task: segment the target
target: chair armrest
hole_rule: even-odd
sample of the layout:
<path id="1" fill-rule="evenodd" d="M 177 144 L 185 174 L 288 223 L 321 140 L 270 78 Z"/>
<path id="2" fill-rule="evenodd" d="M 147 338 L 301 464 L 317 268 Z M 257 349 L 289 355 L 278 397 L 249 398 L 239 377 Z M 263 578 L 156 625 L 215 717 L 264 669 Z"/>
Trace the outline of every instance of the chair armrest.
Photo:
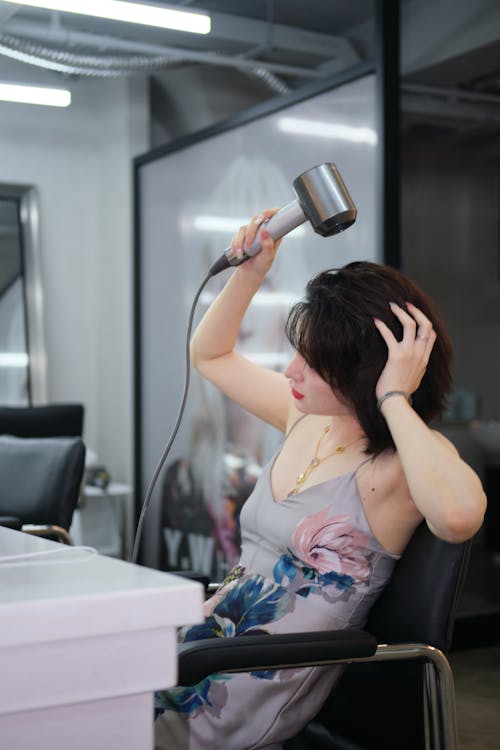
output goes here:
<path id="1" fill-rule="evenodd" d="M 184 686 L 194 685 L 210 674 L 218 672 L 233 671 L 250 671 L 326 664 L 337 660 L 346 662 L 352 659 L 372 656 L 378 647 L 375 637 L 363 630 L 346 630 L 306 632 L 301 633 L 252 635 L 230 638 L 212 638 L 184 643 L 179 646 L 179 665 L 178 684 Z"/>
<path id="2" fill-rule="evenodd" d="M 53 525 L 23 524 L 21 530 L 26 533 L 36 536 L 56 541 L 60 543 L 72 546 L 74 545 L 73 539 L 67 530 L 57 525 Z"/>
<path id="3" fill-rule="evenodd" d="M 18 518 L 13 516 L 0 516 L 0 526 L 10 528 L 16 530 L 21 530 L 22 525 L 22 521 Z"/>

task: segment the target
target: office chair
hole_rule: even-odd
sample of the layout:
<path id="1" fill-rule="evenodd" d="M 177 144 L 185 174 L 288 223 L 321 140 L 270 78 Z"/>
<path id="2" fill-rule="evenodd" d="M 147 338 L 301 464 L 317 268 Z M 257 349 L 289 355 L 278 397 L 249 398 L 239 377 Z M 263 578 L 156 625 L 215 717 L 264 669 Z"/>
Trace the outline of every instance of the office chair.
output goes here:
<path id="1" fill-rule="evenodd" d="M 347 664 L 342 676 L 316 718 L 295 738 L 283 744 L 287 750 L 457 750 L 455 699 L 453 677 L 445 652 L 450 645 L 456 607 L 466 571 L 471 543 L 451 544 L 435 538 L 424 522 L 416 531 L 395 569 L 393 577 L 370 613 L 365 629 L 207 639 L 183 644 L 179 647 L 179 685 L 194 685 L 211 673 L 314 665 Z"/>
<path id="2" fill-rule="evenodd" d="M 66 543 L 73 544 L 68 531 L 79 496 L 85 461 L 85 446 L 80 437 L 46 438 L 23 438 L 1 435 L 0 440 L 0 524 Z"/>
<path id="3" fill-rule="evenodd" d="M 28 438 L 57 437 L 81 437 L 83 433 L 84 407 L 78 403 L 62 403 L 41 406 L 19 407 L 10 407 L 0 406 L 0 434 Z"/>

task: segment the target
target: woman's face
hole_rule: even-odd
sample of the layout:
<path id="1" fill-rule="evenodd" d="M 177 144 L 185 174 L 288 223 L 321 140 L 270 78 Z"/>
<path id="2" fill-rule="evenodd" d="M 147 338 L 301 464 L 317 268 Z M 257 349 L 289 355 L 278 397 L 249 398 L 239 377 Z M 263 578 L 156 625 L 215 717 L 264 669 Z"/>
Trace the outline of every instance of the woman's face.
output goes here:
<path id="1" fill-rule="evenodd" d="M 293 397 L 297 408 L 304 413 L 324 415 L 338 415 L 351 413 L 351 409 L 336 395 L 329 384 L 314 370 L 310 367 L 299 353 L 295 354 L 284 373 L 289 380 Z"/>

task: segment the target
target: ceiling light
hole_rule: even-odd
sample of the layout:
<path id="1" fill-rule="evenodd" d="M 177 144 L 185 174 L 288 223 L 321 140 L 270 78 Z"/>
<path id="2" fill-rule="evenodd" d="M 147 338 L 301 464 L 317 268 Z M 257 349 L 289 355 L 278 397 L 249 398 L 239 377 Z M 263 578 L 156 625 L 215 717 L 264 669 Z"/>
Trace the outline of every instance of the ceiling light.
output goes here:
<path id="1" fill-rule="evenodd" d="M 70 105 L 71 101 L 71 91 L 64 89 L 59 89 L 19 84 L 0 83 L 0 101 L 4 101 L 22 103 L 61 107 L 66 107 Z"/>
<path id="2" fill-rule="evenodd" d="M 369 127 L 354 126 L 331 122 L 324 122 L 291 117 L 283 117 L 278 120 L 278 129 L 284 132 L 293 133 L 303 135 L 336 139 L 352 141 L 353 142 L 365 142 L 371 145 L 376 145 L 377 141 L 377 134 L 375 130 Z"/>
<path id="3" fill-rule="evenodd" d="M 16 0 L 12 3 L 7 0 L 0 0 L 0 2 L 16 5 L 20 5 L 97 17 L 157 27 L 202 34 L 208 34 L 211 29 L 211 20 L 209 15 L 199 13 L 183 11 L 152 5 L 128 2 L 121 0 Z"/>
<path id="4" fill-rule="evenodd" d="M 196 230 L 212 232 L 235 232 L 243 225 L 248 224 L 248 217 L 231 217 L 211 215 L 197 215 L 192 220 L 184 221 L 183 226 L 185 229 L 191 226 Z M 305 232 L 304 226 L 300 225 L 287 234 L 295 238 L 303 236 Z"/>
<path id="5" fill-rule="evenodd" d="M 255 364 L 269 368 L 273 368 L 282 369 L 288 365 L 293 355 L 293 352 L 245 352 L 245 358 L 249 360 Z"/>
<path id="6" fill-rule="evenodd" d="M 0 352 L 0 367 L 25 367 L 29 364 L 29 359 L 27 354 L 22 352 Z"/>
<path id="7" fill-rule="evenodd" d="M 301 297 L 297 293 L 289 292 L 265 291 L 260 289 L 254 298 L 252 304 L 256 306 L 260 306 L 283 307 L 288 308 L 300 301 Z M 218 293 L 208 291 L 204 291 L 200 297 L 200 303 L 208 306 L 213 302 Z"/>

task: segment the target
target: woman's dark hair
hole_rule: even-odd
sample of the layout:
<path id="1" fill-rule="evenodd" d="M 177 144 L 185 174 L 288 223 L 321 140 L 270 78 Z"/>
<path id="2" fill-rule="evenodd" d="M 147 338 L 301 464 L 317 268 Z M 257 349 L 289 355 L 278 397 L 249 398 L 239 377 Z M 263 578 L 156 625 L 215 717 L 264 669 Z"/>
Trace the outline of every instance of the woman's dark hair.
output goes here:
<path id="1" fill-rule="evenodd" d="M 369 262 L 352 262 L 340 269 L 321 272 L 308 283 L 305 300 L 295 305 L 290 312 L 286 325 L 286 334 L 293 347 L 302 355 L 309 366 L 328 382 L 341 399 L 354 407 L 357 417 L 368 438 L 367 452 L 377 454 L 388 448 L 395 448 L 389 429 L 376 404 L 375 387 L 387 360 L 387 347 L 373 321 L 375 317 L 385 322 L 398 340 L 402 340 L 403 326 L 389 308 L 389 302 L 394 302 L 406 310 L 406 302 L 411 302 L 431 320 L 437 336 L 425 374 L 418 389 L 413 395 L 413 408 L 427 424 L 441 415 L 446 407 L 446 399 L 451 389 L 451 343 L 435 305 L 409 278 L 393 268 Z"/>

